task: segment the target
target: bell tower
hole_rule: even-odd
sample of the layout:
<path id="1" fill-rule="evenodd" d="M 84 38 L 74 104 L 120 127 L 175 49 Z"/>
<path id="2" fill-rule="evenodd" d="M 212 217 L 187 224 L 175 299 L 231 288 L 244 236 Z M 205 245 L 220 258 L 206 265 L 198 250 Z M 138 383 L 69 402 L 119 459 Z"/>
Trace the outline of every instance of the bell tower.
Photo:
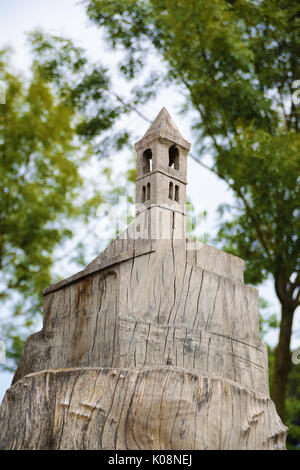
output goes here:
<path id="1" fill-rule="evenodd" d="M 137 153 L 136 207 L 136 213 L 137 217 L 143 211 L 159 207 L 162 211 L 168 211 L 173 213 L 173 219 L 176 213 L 185 216 L 186 190 L 187 158 L 190 147 L 190 143 L 183 138 L 165 107 L 164 106 L 145 134 L 134 146 Z"/>

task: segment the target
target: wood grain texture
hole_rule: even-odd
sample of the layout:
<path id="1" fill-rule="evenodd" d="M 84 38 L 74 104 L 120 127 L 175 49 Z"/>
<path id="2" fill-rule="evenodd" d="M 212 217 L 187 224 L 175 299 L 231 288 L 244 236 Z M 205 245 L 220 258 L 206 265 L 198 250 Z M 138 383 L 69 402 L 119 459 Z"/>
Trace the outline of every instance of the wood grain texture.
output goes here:
<path id="1" fill-rule="evenodd" d="M 158 367 L 154 368 L 121 369 L 89 368 L 44 371 L 26 376 L 15 384 L 6 394 L 0 412 L 0 420 L 8 424 L 0 429 L 0 449 L 191 449 L 283 449 L 287 430 L 278 417 L 273 402 L 268 398 L 220 378 L 191 373 L 182 368 Z"/>
<path id="2" fill-rule="evenodd" d="M 43 330 L 29 338 L 22 359 L 14 377 L 13 383 L 26 374 L 40 370 L 67 367 L 128 367 L 160 365 L 178 365 L 194 371 L 209 373 L 234 380 L 238 383 L 265 394 L 269 394 L 266 348 L 258 339 L 258 291 L 239 282 L 201 268 L 192 261 L 197 259 L 197 251 L 192 259 L 182 240 L 157 241 L 154 249 L 141 255 L 141 246 L 137 255 L 96 272 L 47 293 L 45 297 Z M 121 244 L 128 254 L 133 240 Z M 110 256 L 116 256 L 117 246 L 115 250 L 111 247 Z"/>
<path id="3" fill-rule="evenodd" d="M 244 261 L 205 244 L 185 239 L 186 211 L 185 202 L 187 158 L 190 145 L 181 135 L 164 107 L 145 136 L 136 144 L 137 158 L 136 217 L 129 227 L 82 271 L 44 289 L 44 318 L 42 330 L 28 338 L 11 387 L 7 392 L 0 409 L 0 449 L 284 449 L 287 430 L 278 416 L 269 395 L 267 349 L 259 338 L 258 290 L 243 284 Z"/>

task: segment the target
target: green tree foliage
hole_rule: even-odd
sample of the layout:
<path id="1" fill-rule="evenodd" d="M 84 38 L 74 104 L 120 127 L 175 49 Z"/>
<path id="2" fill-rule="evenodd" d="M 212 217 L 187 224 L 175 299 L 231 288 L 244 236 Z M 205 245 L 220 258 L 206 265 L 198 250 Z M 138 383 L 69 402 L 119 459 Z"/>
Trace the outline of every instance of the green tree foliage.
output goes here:
<path id="1" fill-rule="evenodd" d="M 110 82 L 107 71 L 101 66 L 89 63 L 82 49 L 78 48 L 69 40 L 35 31 L 30 37 L 33 59 L 30 77 L 24 77 L 17 73 L 11 65 L 11 52 L 7 50 L 0 51 L 0 79 L 6 89 L 5 103 L 0 104 L 0 292 L 2 337 L 7 342 L 9 363 L 12 367 L 20 355 L 26 337 L 35 320 L 41 314 L 42 291 L 52 280 L 53 253 L 56 247 L 72 236 L 78 224 L 82 226 L 95 216 L 96 209 L 103 200 L 103 194 L 96 185 L 87 187 L 82 170 L 90 164 L 93 155 L 103 156 L 109 147 L 104 131 L 110 130 L 124 109 L 110 93 Z M 118 148 L 126 142 L 126 133 L 113 133 Z"/>
<path id="2" fill-rule="evenodd" d="M 300 399 L 299 401 L 300 393 L 300 369 L 299 364 L 291 364 L 290 370 L 288 375 L 288 379 L 286 401 L 286 423 L 289 429 L 289 432 L 287 438 L 287 449 L 295 449 L 297 445 L 299 449 L 300 439 Z M 269 360 L 270 387 L 272 391 L 274 376 L 275 351 L 269 348 L 268 354 Z"/>
<path id="3" fill-rule="evenodd" d="M 203 0 L 139 0 L 85 0 L 86 10 L 91 21 L 103 28 L 113 47 L 123 48 L 125 56 L 119 67 L 129 79 L 145 76 L 146 59 L 155 52 L 167 66 L 148 75 L 144 84 L 134 89 L 136 103 L 147 100 L 161 84 L 176 83 L 187 97 L 186 108 L 190 106 L 198 113 L 194 126 L 196 141 L 193 151 L 199 159 L 203 150 L 209 151 L 213 162 L 210 169 L 226 182 L 233 191 L 236 199 L 235 208 L 231 208 L 219 233 L 224 248 L 246 260 L 246 281 L 256 284 L 272 275 L 278 299 L 282 305 L 279 343 L 276 350 L 273 395 L 279 413 L 284 419 L 284 406 L 290 360 L 290 342 L 294 313 L 299 304 L 300 288 L 299 259 L 299 182 L 300 162 L 299 107 L 294 97 L 296 80 L 299 79 L 299 3 L 295 0 L 213 0 L 208 2 Z"/>
<path id="4" fill-rule="evenodd" d="M 260 331 L 260 338 L 263 342 L 263 339 L 270 330 L 276 330 L 279 326 L 277 317 L 276 313 L 270 313 L 269 309 L 270 305 L 269 304 L 263 297 L 259 297 L 259 301 L 260 321 L 259 327 Z"/>

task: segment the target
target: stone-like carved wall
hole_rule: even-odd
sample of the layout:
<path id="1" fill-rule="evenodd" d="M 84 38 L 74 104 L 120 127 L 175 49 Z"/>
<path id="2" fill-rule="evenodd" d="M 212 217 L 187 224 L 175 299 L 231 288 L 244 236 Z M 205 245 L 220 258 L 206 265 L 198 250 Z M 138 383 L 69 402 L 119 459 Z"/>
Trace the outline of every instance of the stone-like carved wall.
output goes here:
<path id="1" fill-rule="evenodd" d="M 146 208 L 137 208 L 137 217 L 128 229 L 82 271 L 44 289 L 44 329 L 28 339 L 11 387 L 7 392 L 0 409 L 0 449 L 284 449 L 287 430 L 278 416 L 269 395 L 267 350 L 259 338 L 258 290 L 243 283 L 244 261 L 202 243 L 186 240 L 184 199 L 167 205 L 169 181 L 181 178 L 180 193 L 185 194 L 186 159 L 190 144 L 183 139 L 167 112 L 164 108 L 146 134 L 137 144 L 139 177 L 146 181 L 140 173 L 143 153 L 149 144 L 153 145 L 154 172 L 149 172 L 153 191 Z M 168 169 L 168 147 L 174 144 L 178 146 L 180 174 Z"/>

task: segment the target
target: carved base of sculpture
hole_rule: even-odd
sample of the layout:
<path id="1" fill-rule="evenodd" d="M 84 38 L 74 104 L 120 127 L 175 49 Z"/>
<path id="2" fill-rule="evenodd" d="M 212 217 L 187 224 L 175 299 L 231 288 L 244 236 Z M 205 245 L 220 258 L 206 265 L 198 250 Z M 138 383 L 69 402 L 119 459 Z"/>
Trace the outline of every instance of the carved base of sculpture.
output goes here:
<path id="1" fill-rule="evenodd" d="M 159 368 L 123 369 L 99 368 L 81 368 L 49 370 L 27 375 L 10 388 L 6 395 L 1 408 L 0 421 L 7 423 L 7 427 L 0 430 L 1 449 L 200 449 L 285 449 L 286 428 L 278 417 L 273 403 L 269 398 L 217 377 L 210 377 L 189 372 L 181 368 L 164 366 Z"/>

